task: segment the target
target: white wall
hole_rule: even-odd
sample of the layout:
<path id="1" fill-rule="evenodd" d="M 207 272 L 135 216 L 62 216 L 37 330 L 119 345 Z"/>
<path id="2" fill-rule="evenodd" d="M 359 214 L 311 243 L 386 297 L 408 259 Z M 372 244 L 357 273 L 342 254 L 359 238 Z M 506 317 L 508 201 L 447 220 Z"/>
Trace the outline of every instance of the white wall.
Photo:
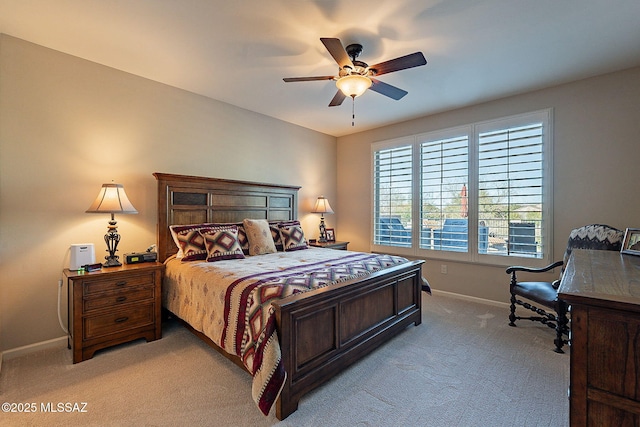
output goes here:
<path id="1" fill-rule="evenodd" d="M 638 180 L 634 178 L 640 154 L 640 67 L 619 72 L 430 116 L 391 126 L 338 138 L 338 201 L 340 212 L 337 228 L 341 238 L 352 241 L 350 248 L 367 251 L 371 240 L 372 177 L 370 163 L 372 142 L 467 124 L 552 107 L 554 111 L 554 247 L 555 259 L 561 259 L 571 229 L 589 223 L 602 223 L 623 229 L 627 227 L 640 227 L 640 199 L 634 197 L 638 191 Z M 427 260 L 424 274 L 435 289 L 504 302 L 508 302 L 508 279 L 503 267 L 447 262 L 448 274 L 440 273 L 441 261 Z M 546 278 L 556 277 L 557 272 Z"/>
<path id="2" fill-rule="evenodd" d="M 57 284 L 63 268 L 68 266 L 68 250 L 70 243 L 95 243 L 97 261 L 101 261 L 107 248 L 103 240 L 109 216 L 85 213 L 103 183 L 114 181 L 123 184 L 139 215 L 116 215 L 121 241 L 118 254 L 142 250 L 156 241 L 156 182 L 152 172 L 177 173 L 301 186 L 299 216 L 309 237 L 316 237 L 319 217 L 309 213 L 317 196 L 322 194 L 336 201 L 336 139 L 332 137 L 58 52 L 1 34 L 0 48 L 0 352 L 64 336 L 57 319 Z M 328 226 L 333 228 L 337 215 L 327 217 Z M 66 322 L 66 303 L 62 314 Z"/>

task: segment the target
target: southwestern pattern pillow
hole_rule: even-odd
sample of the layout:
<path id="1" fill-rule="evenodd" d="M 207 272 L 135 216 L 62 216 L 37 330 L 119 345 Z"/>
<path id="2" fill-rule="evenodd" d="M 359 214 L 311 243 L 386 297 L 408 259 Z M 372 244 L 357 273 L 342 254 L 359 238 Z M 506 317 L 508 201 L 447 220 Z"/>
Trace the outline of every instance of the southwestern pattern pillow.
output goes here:
<path id="1" fill-rule="evenodd" d="M 205 260 L 207 257 L 207 251 L 204 243 L 204 239 L 199 232 L 200 229 L 214 226 L 217 224 L 209 223 L 205 223 L 201 224 L 181 225 L 173 225 L 169 227 L 174 241 L 178 249 L 176 256 L 177 259 L 182 259 L 182 261 Z"/>
<path id="2" fill-rule="evenodd" d="M 222 225 L 220 226 L 200 229 L 200 233 L 204 240 L 207 251 L 207 261 L 211 262 L 230 259 L 241 259 L 245 257 L 238 239 L 238 227 L 235 225 Z"/>
<path id="3" fill-rule="evenodd" d="M 276 247 L 276 251 L 283 251 L 283 246 L 282 242 L 278 225 L 278 222 L 273 222 L 269 221 L 269 226 L 272 237 L 273 238 L 275 247 Z"/>
<path id="4" fill-rule="evenodd" d="M 245 219 L 243 222 L 244 229 L 249 243 L 249 255 L 258 255 L 272 253 L 276 252 L 275 242 L 272 236 L 269 224 L 266 220 L 259 220 Z"/>
<path id="5" fill-rule="evenodd" d="M 296 250 L 307 249 L 308 247 L 302 228 L 299 223 L 296 225 L 289 225 L 283 224 L 279 226 L 280 233 L 284 251 L 292 251 Z"/>
<path id="6" fill-rule="evenodd" d="M 249 254 L 249 244 L 247 236 L 244 228 L 243 223 L 236 223 L 238 224 L 234 224 L 238 227 L 238 241 L 241 247 L 244 254 L 247 255 Z"/>
<path id="7" fill-rule="evenodd" d="M 284 251 L 283 243 L 280 232 L 280 226 L 300 225 L 300 222 L 296 220 L 290 220 L 288 221 L 269 221 L 270 228 L 271 232 L 275 245 L 277 251 Z"/>
<path id="8" fill-rule="evenodd" d="M 242 221 L 237 223 L 225 223 L 211 224 L 217 226 L 236 226 L 238 230 L 238 241 L 245 255 L 249 255 L 249 245 L 246 233 Z"/>

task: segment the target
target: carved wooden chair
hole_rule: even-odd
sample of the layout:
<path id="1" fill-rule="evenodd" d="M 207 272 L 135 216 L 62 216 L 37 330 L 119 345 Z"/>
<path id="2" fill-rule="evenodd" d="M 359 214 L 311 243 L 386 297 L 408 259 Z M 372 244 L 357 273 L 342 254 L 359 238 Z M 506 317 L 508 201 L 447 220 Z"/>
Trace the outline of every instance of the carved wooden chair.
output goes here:
<path id="1" fill-rule="evenodd" d="M 510 290 L 510 326 L 516 326 L 515 321 L 523 319 L 527 320 L 538 321 L 556 330 L 555 347 L 554 351 L 558 353 L 565 353 L 562 349 L 563 345 L 568 343 L 568 307 L 566 303 L 558 298 L 557 290 L 561 279 L 550 282 L 542 282 L 534 281 L 518 282 L 516 272 L 539 273 L 546 272 L 566 264 L 573 249 L 615 250 L 619 252 L 625 232 L 609 226 L 598 224 L 592 224 L 575 229 L 571 231 L 563 259 L 543 268 L 534 268 L 519 266 L 513 266 L 506 269 L 506 273 L 511 275 Z M 517 304 L 534 312 L 539 316 L 522 317 L 515 314 Z M 528 302 L 522 300 L 517 297 L 523 298 L 544 307 L 540 308 Z M 560 278 L 564 270 L 564 266 L 561 271 Z"/>

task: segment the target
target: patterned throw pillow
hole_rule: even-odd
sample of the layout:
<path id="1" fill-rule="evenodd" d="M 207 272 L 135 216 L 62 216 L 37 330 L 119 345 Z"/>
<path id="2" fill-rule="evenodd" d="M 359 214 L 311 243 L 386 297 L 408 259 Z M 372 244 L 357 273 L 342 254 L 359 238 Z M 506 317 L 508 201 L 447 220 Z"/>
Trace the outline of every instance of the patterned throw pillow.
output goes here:
<path id="1" fill-rule="evenodd" d="M 283 251 L 283 247 L 278 224 L 280 223 L 277 221 L 269 221 L 269 225 L 271 234 L 276 248 L 276 251 Z"/>
<path id="2" fill-rule="evenodd" d="M 240 259 L 245 258 L 244 254 L 238 240 L 238 227 L 234 225 L 222 225 L 220 226 L 200 229 L 200 233 L 204 240 L 207 253 L 206 261 L 210 262 L 232 259 Z"/>
<path id="3" fill-rule="evenodd" d="M 291 251 L 304 249 L 308 249 L 308 246 L 302 228 L 299 223 L 294 225 L 290 224 L 283 224 L 278 227 L 279 228 L 284 251 Z"/>
<path id="4" fill-rule="evenodd" d="M 249 244 L 247 236 L 242 222 L 235 224 L 238 228 L 238 241 L 241 247 L 244 254 L 247 255 L 249 254 Z"/>
<path id="5" fill-rule="evenodd" d="M 212 226 L 236 226 L 238 229 L 238 239 L 239 243 L 242 248 L 244 254 L 247 255 L 249 254 L 249 244 L 245 230 L 242 221 L 237 223 L 227 223 L 209 224 Z"/>
<path id="6" fill-rule="evenodd" d="M 204 260 L 207 258 L 207 253 L 202 235 L 199 232 L 200 229 L 214 226 L 217 224 L 207 223 L 202 224 L 180 225 L 174 225 L 170 226 L 170 230 L 175 243 L 178 248 L 177 258 L 183 261 Z"/>
<path id="7" fill-rule="evenodd" d="M 296 220 L 291 220 L 289 221 L 269 221 L 270 228 L 271 232 L 275 245 L 277 251 L 284 251 L 283 243 L 280 232 L 280 226 L 300 225 L 300 222 Z"/>
<path id="8" fill-rule="evenodd" d="M 274 240 L 267 220 L 259 220 L 245 219 L 243 222 L 244 229 L 246 233 L 249 244 L 249 255 L 258 255 L 271 253 L 275 253 L 276 251 Z"/>

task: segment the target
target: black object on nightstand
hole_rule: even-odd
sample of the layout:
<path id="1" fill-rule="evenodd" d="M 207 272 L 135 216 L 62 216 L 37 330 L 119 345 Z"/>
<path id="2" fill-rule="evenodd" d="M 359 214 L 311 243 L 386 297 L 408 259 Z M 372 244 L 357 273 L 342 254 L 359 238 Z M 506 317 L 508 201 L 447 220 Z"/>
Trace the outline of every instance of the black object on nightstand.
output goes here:
<path id="1" fill-rule="evenodd" d="M 90 272 L 64 270 L 68 286 L 68 327 L 69 331 L 68 344 L 73 353 L 73 364 L 92 358 L 96 350 L 141 338 L 153 341 L 161 338 L 161 286 L 164 264 L 155 262 L 126 265 Z"/>

